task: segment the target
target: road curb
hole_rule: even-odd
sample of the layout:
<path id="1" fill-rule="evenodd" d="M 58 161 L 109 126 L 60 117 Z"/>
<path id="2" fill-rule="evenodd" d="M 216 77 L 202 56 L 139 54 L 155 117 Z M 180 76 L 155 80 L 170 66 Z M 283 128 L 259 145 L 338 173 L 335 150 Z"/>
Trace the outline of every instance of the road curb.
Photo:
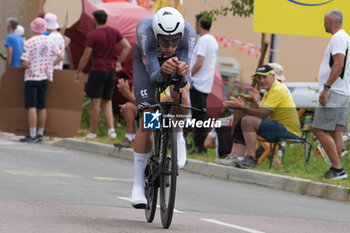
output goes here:
<path id="1" fill-rule="evenodd" d="M 211 163 L 190 159 L 188 159 L 184 170 L 189 172 L 217 178 L 241 182 L 259 185 L 276 189 L 317 197 L 341 201 L 350 201 L 350 191 L 341 186 L 319 182 L 314 182 L 310 180 L 262 172 L 246 169 L 241 169 L 233 167 Z M 128 148 L 117 148 L 113 146 L 95 142 L 70 138 L 66 138 L 53 143 L 55 146 L 68 148 L 92 153 L 101 154 L 123 159 L 133 160 L 133 150 Z"/>

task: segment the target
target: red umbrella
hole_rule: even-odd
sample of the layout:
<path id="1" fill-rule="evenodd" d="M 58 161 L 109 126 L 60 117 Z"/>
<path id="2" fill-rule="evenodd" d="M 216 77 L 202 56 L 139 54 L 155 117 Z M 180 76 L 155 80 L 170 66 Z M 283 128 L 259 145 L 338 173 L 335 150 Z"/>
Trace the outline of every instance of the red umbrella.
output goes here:
<path id="1" fill-rule="evenodd" d="M 99 9 L 102 9 L 107 12 L 108 16 L 107 25 L 120 31 L 123 36 L 125 36 L 133 48 L 136 41 L 136 27 L 138 22 L 142 19 L 150 16 L 153 14 L 144 8 L 128 2 L 117 2 L 103 3 L 95 5 L 91 3 L 87 0 L 83 0 L 83 12 L 79 20 L 71 27 L 66 30 L 66 35 L 71 38 L 70 48 L 72 53 L 72 62 L 73 68 L 77 68 L 79 61 L 84 49 L 87 34 L 94 29 L 93 18 L 92 12 Z M 132 74 L 132 65 L 133 51 L 131 51 L 128 57 L 124 62 L 123 67 L 126 72 Z M 117 54 L 119 54 L 120 50 L 117 45 Z M 88 67 L 83 71 L 87 72 L 90 68 Z"/>
<path id="2" fill-rule="evenodd" d="M 215 69 L 213 86 L 211 92 L 208 96 L 207 101 L 207 117 L 210 118 L 219 118 L 221 115 L 223 107 L 223 103 L 225 99 L 224 93 L 223 82 L 222 78 L 219 71 L 217 67 Z"/>

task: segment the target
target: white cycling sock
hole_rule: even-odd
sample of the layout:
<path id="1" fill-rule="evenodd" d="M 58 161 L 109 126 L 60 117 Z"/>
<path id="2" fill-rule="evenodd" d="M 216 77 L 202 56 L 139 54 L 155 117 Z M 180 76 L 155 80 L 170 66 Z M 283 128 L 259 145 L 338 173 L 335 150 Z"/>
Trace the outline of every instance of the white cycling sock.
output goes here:
<path id="1" fill-rule="evenodd" d="M 178 168 L 180 169 L 184 167 L 186 162 L 187 156 L 186 147 L 186 143 L 184 138 L 182 129 L 177 129 L 180 130 L 176 132 L 177 144 L 177 152 Z"/>
<path id="2" fill-rule="evenodd" d="M 140 186 L 145 187 L 145 182 L 144 177 L 145 173 L 145 169 L 147 165 L 147 161 L 150 154 L 151 153 L 140 153 L 134 152 L 134 186 Z"/>

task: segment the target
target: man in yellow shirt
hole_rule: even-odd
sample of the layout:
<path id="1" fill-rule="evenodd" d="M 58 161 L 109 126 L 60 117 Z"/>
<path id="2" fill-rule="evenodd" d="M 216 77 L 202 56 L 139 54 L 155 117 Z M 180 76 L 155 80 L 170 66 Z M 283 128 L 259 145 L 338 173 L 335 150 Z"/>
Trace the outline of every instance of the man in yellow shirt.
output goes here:
<path id="1" fill-rule="evenodd" d="M 230 108 L 239 108 L 245 111 L 246 115 L 242 118 L 241 122 L 242 134 L 234 141 L 237 143 L 246 144 L 247 151 L 247 155 L 242 161 L 235 161 L 235 165 L 240 168 L 249 168 L 256 167 L 257 162 L 255 158 L 255 153 L 258 134 L 270 142 L 274 142 L 278 141 L 282 138 L 297 139 L 300 132 L 300 124 L 295 104 L 289 91 L 286 86 L 283 85 L 275 79 L 275 72 L 271 66 L 267 65 L 262 66 L 258 67 L 254 76 L 260 84 L 261 88 L 265 89 L 266 91 L 259 106 L 256 104 L 255 106 L 245 107 L 247 101 L 257 103 L 258 99 L 257 96 L 251 95 L 246 95 L 239 98 L 232 97 L 224 102 L 224 106 Z"/>

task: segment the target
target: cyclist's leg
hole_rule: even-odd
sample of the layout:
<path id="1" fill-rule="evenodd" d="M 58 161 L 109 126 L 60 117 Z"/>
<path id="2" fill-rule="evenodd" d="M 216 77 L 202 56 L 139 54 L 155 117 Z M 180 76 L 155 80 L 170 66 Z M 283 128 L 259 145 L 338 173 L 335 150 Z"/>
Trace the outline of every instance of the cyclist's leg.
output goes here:
<path id="1" fill-rule="evenodd" d="M 176 129 L 177 147 L 177 152 L 178 168 L 180 169 L 184 167 L 186 162 L 187 157 L 186 144 L 183 134 L 183 129 Z M 175 102 L 179 100 L 179 96 L 178 93 L 174 92 L 172 87 L 170 89 L 170 93 L 166 93 L 168 94 L 162 99 L 162 101 L 167 102 L 175 101 Z M 189 87 L 188 85 L 181 89 L 182 95 L 182 103 L 188 106 L 189 106 L 188 95 L 189 91 Z M 174 108 L 173 113 L 175 115 L 181 116 L 183 117 L 178 117 L 183 119 L 188 113 L 187 109 L 181 108 Z"/>
<path id="2" fill-rule="evenodd" d="M 177 118 L 182 119 L 186 118 L 189 112 L 189 109 L 178 107 L 174 107 L 173 110 L 172 114 L 174 114 Z M 190 105 L 189 102 L 188 98 L 189 94 L 189 85 L 184 86 L 186 87 L 180 89 L 182 94 L 182 104 L 189 106 Z M 178 102 L 180 97 L 178 93 L 177 92 L 173 90 L 173 86 L 171 86 L 170 91 L 171 98 L 172 98 L 174 102 Z"/>
<path id="3" fill-rule="evenodd" d="M 151 131 L 149 130 L 147 131 L 139 127 L 136 133 L 134 144 L 134 182 L 132 192 L 131 200 L 131 204 L 136 208 L 145 208 L 147 203 L 145 195 L 145 179 L 144 181 L 145 170 L 147 165 L 147 161 L 150 154 L 151 148 L 151 144 L 150 137 Z M 142 117 L 141 120 L 142 122 Z"/>
<path id="4" fill-rule="evenodd" d="M 131 199 L 131 204 L 136 208 L 145 208 L 147 201 L 145 195 L 145 184 L 144 177 L 145 169 L 147 165 L 147 160 L 150 154 L 151 148 L 151 138 L 150 140 L 151 131 L 143 129 L 143 117 L 140 121 L 140 126 L 137 131 L 134 143 L 134 172 L 135 176 Z M 155 103 L 154 95 L 155 90 L 151 83 L 150 79 L 146 70 L 143 63 L 140 49 L 136 45 L 134 50 L 133 71 L 133 76 L 134 92 L 138 108 L 142 108 Z"/>

